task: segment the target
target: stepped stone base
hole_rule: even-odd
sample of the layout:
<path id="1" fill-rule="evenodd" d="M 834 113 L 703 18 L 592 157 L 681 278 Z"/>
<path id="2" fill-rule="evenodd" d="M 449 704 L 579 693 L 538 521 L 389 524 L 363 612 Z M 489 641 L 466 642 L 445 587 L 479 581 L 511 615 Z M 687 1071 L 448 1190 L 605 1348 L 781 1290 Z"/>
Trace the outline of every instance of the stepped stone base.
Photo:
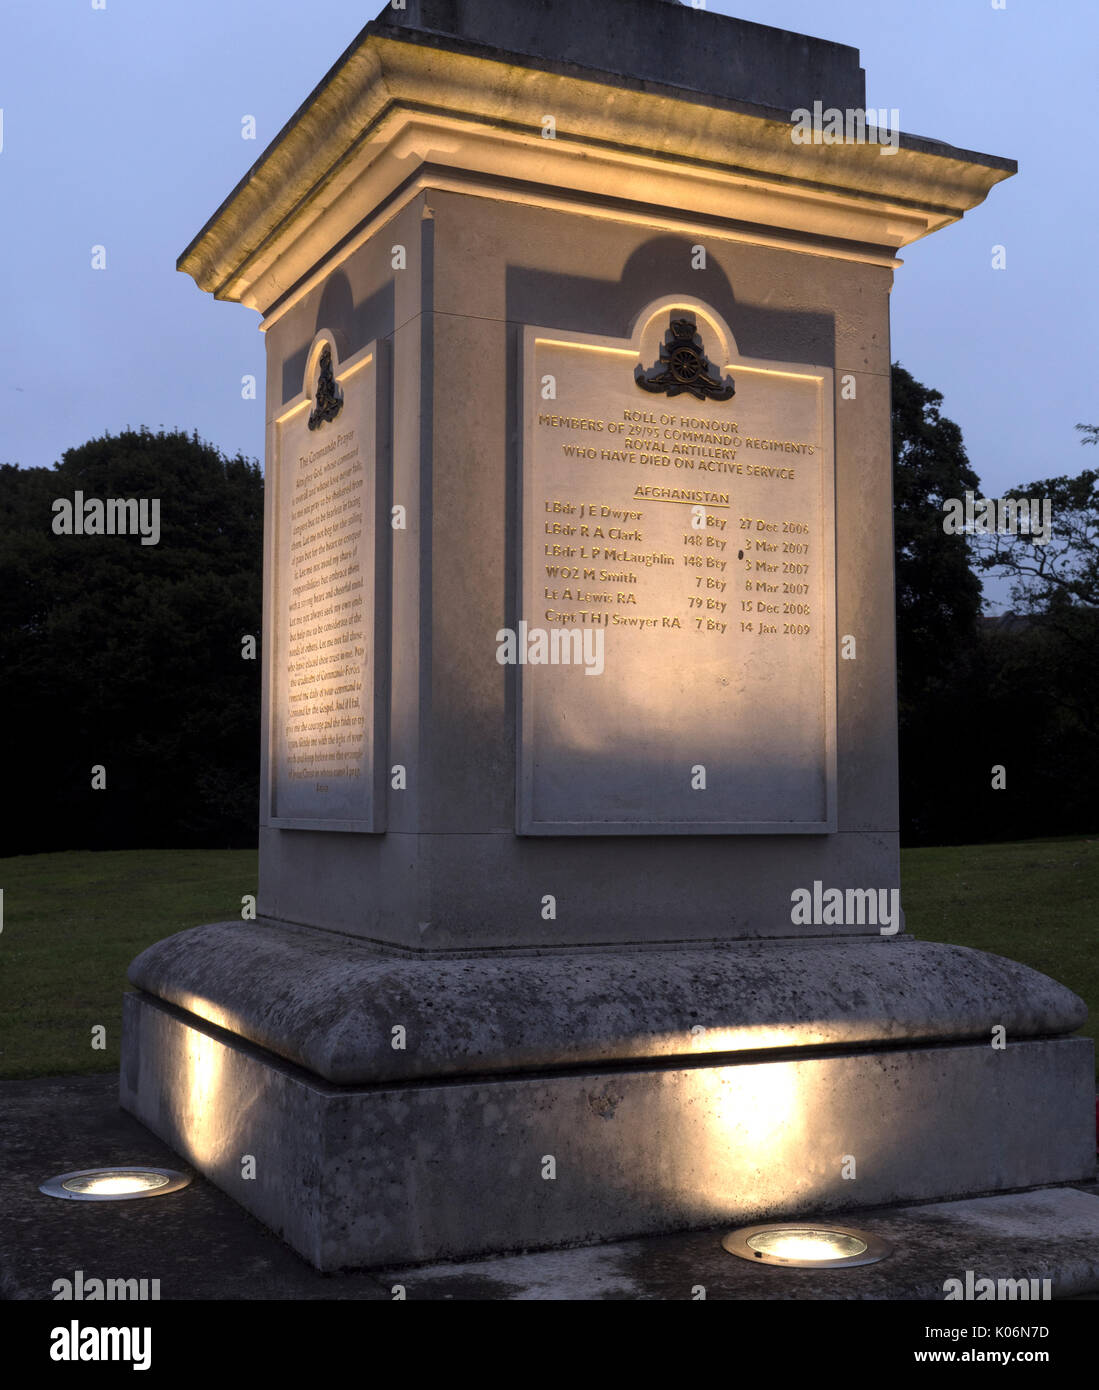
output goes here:
<path id="1" fill-rule="evenodd" d="M 910 941 L 774 944 L 691 951 L 600 952 L 414 961 L 327 934 L 273 926 L 215 924 L 155 945 L 130 968 L 139 992 L 125 997 L 122 1105 L 319 1269 L 379 1266 L 611 1240 L 634 1235 L 1090 1180 L 1095 1172 L 1093 1044 L 1064 1034 L 1084 1020 L 1083 1007 L 1071 992 L 1022 966 L 977 952 Z M 1007 1027 L 1007 1046 L 990 1045 L 996 1023 Z"/>

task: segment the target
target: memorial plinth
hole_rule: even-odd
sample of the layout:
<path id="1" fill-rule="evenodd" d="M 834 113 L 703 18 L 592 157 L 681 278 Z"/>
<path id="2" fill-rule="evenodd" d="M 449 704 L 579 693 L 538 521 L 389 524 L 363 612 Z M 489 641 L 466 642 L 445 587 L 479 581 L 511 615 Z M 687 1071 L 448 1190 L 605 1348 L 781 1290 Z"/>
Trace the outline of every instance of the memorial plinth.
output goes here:
<path id="1" fill-rule="evenodd" d="M 1092 1053 L 1080 1000 L 1056 983 L 998 956 L 911 941 L 899 918 L 888 299 L 898 250 L 976 207 L 1014 163 L 903 135 L 897 147 L 793 141 L 792 110 L 865 102 L 856 50 L 653 0 L 465 5 L 417 0 L 370 23 L 179 260 L 202 289 L 261 311 L 269 361 L 259 921 L 197 927 L 148 950 L 131 967 L 122 1076 L 123 1104 L 320 1268 L 439 1258 L 719 1222 L 1072 1181 L 1094 1172 Z"/>

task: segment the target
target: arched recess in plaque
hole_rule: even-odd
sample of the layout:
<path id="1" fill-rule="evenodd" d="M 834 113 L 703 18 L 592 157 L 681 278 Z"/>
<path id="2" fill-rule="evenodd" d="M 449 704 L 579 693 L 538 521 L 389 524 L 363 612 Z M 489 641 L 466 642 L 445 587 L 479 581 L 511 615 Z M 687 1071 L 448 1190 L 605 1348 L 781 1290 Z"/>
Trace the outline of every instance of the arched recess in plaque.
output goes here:
<path id="1" fill-rule="evenodd" d="M 380 832 L 384 829 L 383 685 L 387 652 L 379 599 L 384 583 L 384 529 L 379 537 L 378 518 L 383 515 L 378 344 L 372 343 L 341 362 L 336 336 L 325 328 L 317 333 L 307 355 L 301 393 L 285 405 L 273 422 L 271 500 L 267 521 L 268 690 L 265 780 L 269 826 L 286 829 Z"/>
<path id="2" fill-rule="evenodd" d="M 529 325 L 522 336 L 519 572 L 516 653 L 518 688 L 517 832 L 525 835 L 658 834 L 821 834 L 835 831 L 835 583 L 833 382 L 830 367 L 743 357 L 728 324 L 714 308 L 690 296 L 667 296 L 639 310 L 628 338 L 617 339 Z"/>

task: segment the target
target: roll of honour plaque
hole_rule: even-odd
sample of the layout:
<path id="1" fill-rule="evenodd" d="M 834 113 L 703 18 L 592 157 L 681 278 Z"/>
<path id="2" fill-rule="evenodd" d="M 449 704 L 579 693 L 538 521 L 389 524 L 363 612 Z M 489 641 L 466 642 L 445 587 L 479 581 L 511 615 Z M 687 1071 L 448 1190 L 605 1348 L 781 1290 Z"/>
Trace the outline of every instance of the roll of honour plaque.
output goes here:
<path id="1" fill-rule="evenodd" d="M 340 366 L 333 338 L 322 332 L 309 350 L 304 389 L 275 420 L 273 499 L 272 503 L 274 640 L 269 669 L 272 695 L 268 762 L 271 824 L 281 829 L 384 830 L 383 801 L 377 788 L 380 696 L 375 684 L 385 675 L 377 654 L 381 635 L 376 604 L 381 556 L 376 524 L 379 505 L 377 468 L 378 376 L 377 347 L 373 343 Z"/>
<path id="2" fill-rule="evenodd" d="M 826 833 L 835 829 L 834 465 L 831 370 L 741 357 L 722 318 L 703 304 L 674 300 L 642 312 L 633 339 L 622 341 L 528 327 L 523 342 L 522 559 L 516 660 L 520 663 L 519 833 L 527 834 Z"/>

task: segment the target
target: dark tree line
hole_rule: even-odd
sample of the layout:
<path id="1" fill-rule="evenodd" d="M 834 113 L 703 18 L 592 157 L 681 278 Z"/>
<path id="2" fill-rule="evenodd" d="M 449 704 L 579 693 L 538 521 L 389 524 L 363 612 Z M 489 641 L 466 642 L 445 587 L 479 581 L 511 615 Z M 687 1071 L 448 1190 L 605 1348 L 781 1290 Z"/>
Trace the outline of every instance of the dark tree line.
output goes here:
<path id="1" fill-rule="evenodd" d="M 263 479 L 257 462 L 224 456 L 196 436 L 142 430 L 99 438 L 69 452 L 51 469 L 0 465 L 0 703 L 5 739 L 6 828 L 0 854 L 74 848 L 250 846 L 257 840 Z M 943 527 L 943 502 L 981 491 L 957 425 L 941 415 L 942 396 L 893 367 L 894 473 L 902 831 L 906 844 L 958 843 L 1093 831 L 1099 819 L 1093 788 L 1099 772 L 1099 473 L 1031 482 L 1010 495 L 1052 499 L 1055 539 L 1043 548 L 1030 536 L 952 536 Z M 157 498 L 161 504 L 158 544 L 142 545 L 138 536 L 56 534 L 54 503 L 84 498 Z M 979 571 L 1012 575 L 1014 619 L 994 622 L 983 617 Z M 106 788 L 92 787 L 96 766 L 105 768 Z M 245 659 L 243 641 L 256 638 L 255 659 Z M 993 788 L 995 767 L 1004 767 L 1005 788 Z M 1083 427 L 1086 443 L 1099 437 L 1097 427 Z"/>
<path id="2" fill-rule="evenodd" d="M 263 480 L 259 465 L 242 457 L 227 459 L 196 436 L 141 430 L 97 439 L 67 452 L 53 468 L 0 467 L 0 703 L 5 731 L 6 827 L 0 854 L 74 848 L 253 845 L 257 837 L 259 660 L 242 659 L 242 637 L 260 637 Z M 55 534 L 55 501 L 85 498 L 159 499 L 159 543 L 142 545 L 139 536 Z M 92 789 L 95 766 L 105 768 L 106 788 Z"/>
<path id="3" fill-rule="evenodd" d="M 962 843 L 1060 835 L 1096 830 L 1099 820 L 1095 789 L 1099 768 L 1099 495 L 1095 472 L 1022 484 L 1006 495 L 1016 499 L 1050 499 L 1053 537 L 1045 544 L 1029 534 L 946 534 L 943 525 L 943 501 L 983 492 L 967 458 L 958 426 L 940 415 L 942 395 L 919 384 L 901 367 L 893 366 L 893 406 L 902 836 L 907 844 Z M 1010 577 L 1013 617 L 983 618 L 979 574 L 982 570 Z"/>

